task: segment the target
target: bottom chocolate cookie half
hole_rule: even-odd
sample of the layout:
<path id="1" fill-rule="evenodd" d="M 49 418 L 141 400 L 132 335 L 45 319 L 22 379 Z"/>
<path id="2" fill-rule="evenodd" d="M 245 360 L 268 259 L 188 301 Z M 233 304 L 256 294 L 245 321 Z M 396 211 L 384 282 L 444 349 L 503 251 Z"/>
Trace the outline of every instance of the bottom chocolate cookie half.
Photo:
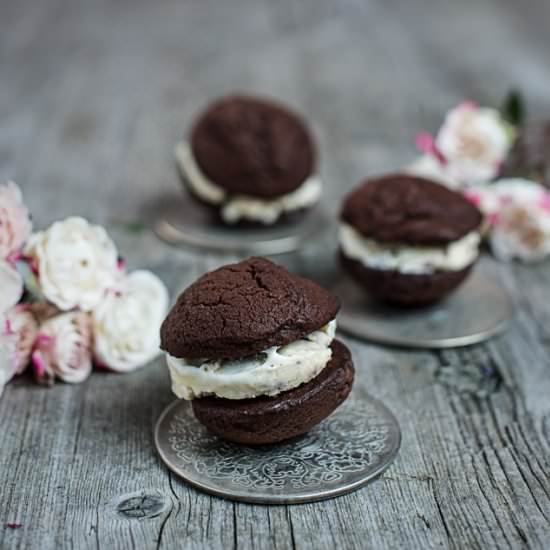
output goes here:
<path id="1" fill-rule="evenodd" d="M 458 287 L 468 276 L 474 263 L 459 271 L 437 271 L 432 274 L 408 274 L 393 270 L 383 270 L 370 268 L 358 261 L 348 258 L 340 250 L 340 261 L 349 274 L 375 298 L 381 300 L 401 306 L 417 307 L 430 305 L 442 299 Z"/>
<path id="2" fill-rule="evenodd" d="M 264 396 L 252 399 L 234 400 L 211 397 L 205 397 L 193 400 L 192 405 L 196 418 L 212 432 L 228 440 L 247 445 L 259 445 L 279 442 L 305 433 L 333 412 L 348 396 L 352 387 L 354 376 L 354 367 L 349 350 L 341 342 L 334 340 L 331 345 L 332 356 L 330 361 L 317 377 L 298 387 L 272 397 Z"/>

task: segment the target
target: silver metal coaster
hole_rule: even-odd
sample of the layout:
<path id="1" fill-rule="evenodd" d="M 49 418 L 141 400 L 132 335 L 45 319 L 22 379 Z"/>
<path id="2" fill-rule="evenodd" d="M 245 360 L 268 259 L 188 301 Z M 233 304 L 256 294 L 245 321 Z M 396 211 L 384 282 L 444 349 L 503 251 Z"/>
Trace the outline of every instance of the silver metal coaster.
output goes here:
<path id="1" fill-rule="evenodd" d="M 230 253 L 268 255 L 281 254 L 297 250 L 312 236 L 328 226 L 328 217 L 320 206 L 305 212 L 294 221 L 273 226 L 227 226 L 220 223 L 208 209 L 198 204 L 191 198 L 184 195 L 180 198 L 165 203 L 157 214 L 153 228 L 156 235 L 165 242 L 174 246 L 199 248 Z"/>
<path id="2" fill-rule="evenodd" d="M 446 348 L 470 345 L 484 341 L 505 330 L 513 315 L 513 308 L 510 299 L 504 289 L 492 278 L 476 269 L 462 286 L 445 300 L 430 307 L 416 309 L 400 308 L 384 304 L 370 298 L 365 291 L 348 278 L 342 278 L 332 290 L 341 299 L 341 309 L 338 315 L 338 328 L 344 332 L 368 341 L 402 347 L 415 348 Z"/>
<path id="3" fill-rule="evenodd" d="M 155 426 L 155 445 L 162 459 L 171 470 L 196 488 L 220 497 L 253 503 L 276 504 L 303 503 L 331 498 L 357 489 L 380 474 L 389 466 L 399 449 L 401 436 L 397 421 L 390 411 L 379 401 L 369 396 L 351 398 L 329 417 L 304 436 L 278 444 L 258 447 L 249 447 L 227 442 L 210 433 L 195 419 L 190 404 L 184 400 L 175 401 L 164 410 Z"/>

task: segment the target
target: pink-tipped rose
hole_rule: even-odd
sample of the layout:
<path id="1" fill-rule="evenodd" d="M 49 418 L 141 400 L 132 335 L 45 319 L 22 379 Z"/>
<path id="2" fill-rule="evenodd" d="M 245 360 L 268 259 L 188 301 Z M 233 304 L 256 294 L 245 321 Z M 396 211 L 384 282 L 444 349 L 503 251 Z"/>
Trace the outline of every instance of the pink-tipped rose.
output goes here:
<path id="1" fill-rule="evenodd" d="M 90 375 L 92 368 L 91 350 L 92 344 L 92 335 L 89 315 L 83 312 L 74 311 L 62 314 L 47 320 L 40 326 L 32 355 L 32 364 L 37 381 L 45 385 L 52 385 L 56 377 L 67 383 L 78 383 L 83 381 Z"/>
<path id="2" fill-rule="evenodd" d="M 15 306 L 6 313 L 6 330 L 15 336 L 15 346 L 12 358 L 14 374 L 21 374 L 29 364 L 32 350 L 38 330 L 38 323 L 35 317 L 29 308 L 27 304 L 20 304 Z"/>
<path id="3" fill-rule="evenodd" d="M 0 185 L 0 258 L 5 259 L 11 258 L 18 254 L 30 235 L 32 230 L 32 226 L 28 210 L 24 204 L 22 198 L 22 194 L 19 187 L 14 182 L 10 181 Z"/>

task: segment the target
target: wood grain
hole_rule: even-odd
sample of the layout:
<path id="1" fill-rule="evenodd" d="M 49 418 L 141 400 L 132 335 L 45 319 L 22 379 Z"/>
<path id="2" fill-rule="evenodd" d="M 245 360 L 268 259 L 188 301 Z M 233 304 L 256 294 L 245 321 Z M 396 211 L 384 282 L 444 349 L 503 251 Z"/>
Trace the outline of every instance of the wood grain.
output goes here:
<path id="1" fill-rule="evenodd" d="M 503 1 L 285 0 L 280 2 L 192 0 L 125 1 L 45 0 L 25 3 L 0 0 L 0 179 L 13 178 L 22 186 L 38 229 L 69 214 L 80 214 L 108 226 L 131 267 L 142 266 L 158 271 L 175 293 L 202 273 L 234 258 L 175 250 L 159 243 L 150 232 L 128 232 L 124 224 L 149 219 L 152 204 L 161 196 L 180 192 L 171 153 L 195 112 L 209 99 L 234 88 L 267 93 L 292 103 L 312 120 L 322 151 L 321 171 L 327 183 L 326 207 L 334 213 L 340 196 L 364 176 L 403 165 L 414 157 L 413 136 L 420 128 L 435 129 L 445 110 L 464 97 L 496 105 L 512 85 L 523 87 L 532 115 L 548 114 L 548 27 L 550 4 L 544 0 L 524 2 Z M 151 429 L 160 412 L 172 399 L 162 358 L 140 372 L 125 376 L 97 373 L 83 386 L 62 385 L 46 391 L 24 378 L 8 387 L 0 402 L 0 548 L 262 548 L 548 548 L 550 544 L 550 310 L 548 299 L 549 263 L 535 267 L 494 265 L 500 280 L 513 297 L 518 313 L 507 335 L 475 348 L 442 352 L 391 350 L 344 338 L 354 355 L 358 371 L 356 392 L 368 391 L 384 400 L 400 419 L 404 442 L 395 464 L 377 481 L 359 491 L 336 500 L 307 505 L 270 507 L 228 502 L 196 492 L 169 473 L 155 456 Z M 326 282 L 335 274 L 333 232 L 296 255 L 280 257 L 292 268 Z M 449 374 L 470 366 L 484 384 L 459 386 Z"/>

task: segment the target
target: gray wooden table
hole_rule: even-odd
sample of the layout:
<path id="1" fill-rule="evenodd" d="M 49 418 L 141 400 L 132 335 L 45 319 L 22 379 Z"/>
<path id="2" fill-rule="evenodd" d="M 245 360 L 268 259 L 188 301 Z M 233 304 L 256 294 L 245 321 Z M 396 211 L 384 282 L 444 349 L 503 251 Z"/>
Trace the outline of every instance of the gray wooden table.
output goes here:
<path id="1" fill-rule="evenodd" d="M 154 201 L 179 191 L 171 150 L 195 113 L 208 99 L 234 89 L 268 93 L 289 102 L 311 118 L 322 149 L 322 173 L 327 184 L 327 207 L 335 213 L 339 197 L 364 176 L 399 166 L 413 159 L 413 135 L 421 128 L 435 129 L 445 110 L 466 96 L 487 104 L 497 104 L 512 84 L 523 88 L 533 116 L 549 113 L 550 4 L 546 1 L 317 0 L 135 1 L 45 0 L 32 2 L 0 1 L 0 179 L 13 178 L 22 186 L 38 229 L 61 217 L 77 213 L 108 226 L 130 266 L 154 269 L 175 292 L 204 272 L 234 258 L 174 250 L 158 242 L 149 231 L 138 231 L 135 222 L 148 221 Z M 380 479 L 357 492 L 334 500 L 309 505 L 269 507 L 233 503 L 198 493 L 169 473 L 156 457 L 152 440 L 152 425 L 172 398 L 162 358 L 142 371 L 126 376 L 98 373 L 81 386 L 57 385 L 49 391 L 24 378 L 9 386 L 0 400 L 0 548 L 7 548 L 303 548 L 550 548 L 550 460 L 550 266 L 495 265 L 495 274 L 512 295 L 518 313 L 507 335 L 475 348 L 447 352 L 397 351 L 344 338 L 356 358 L 358 386 L 383 399 L 400 419 L 404 441 L 396 462 Z M 293 268 L 322 280 L 334 273 L 333 233 L 297 255 L 279 258 Z M 140 497 L 116 510 L 119 502 L 134 492 Z"/>

